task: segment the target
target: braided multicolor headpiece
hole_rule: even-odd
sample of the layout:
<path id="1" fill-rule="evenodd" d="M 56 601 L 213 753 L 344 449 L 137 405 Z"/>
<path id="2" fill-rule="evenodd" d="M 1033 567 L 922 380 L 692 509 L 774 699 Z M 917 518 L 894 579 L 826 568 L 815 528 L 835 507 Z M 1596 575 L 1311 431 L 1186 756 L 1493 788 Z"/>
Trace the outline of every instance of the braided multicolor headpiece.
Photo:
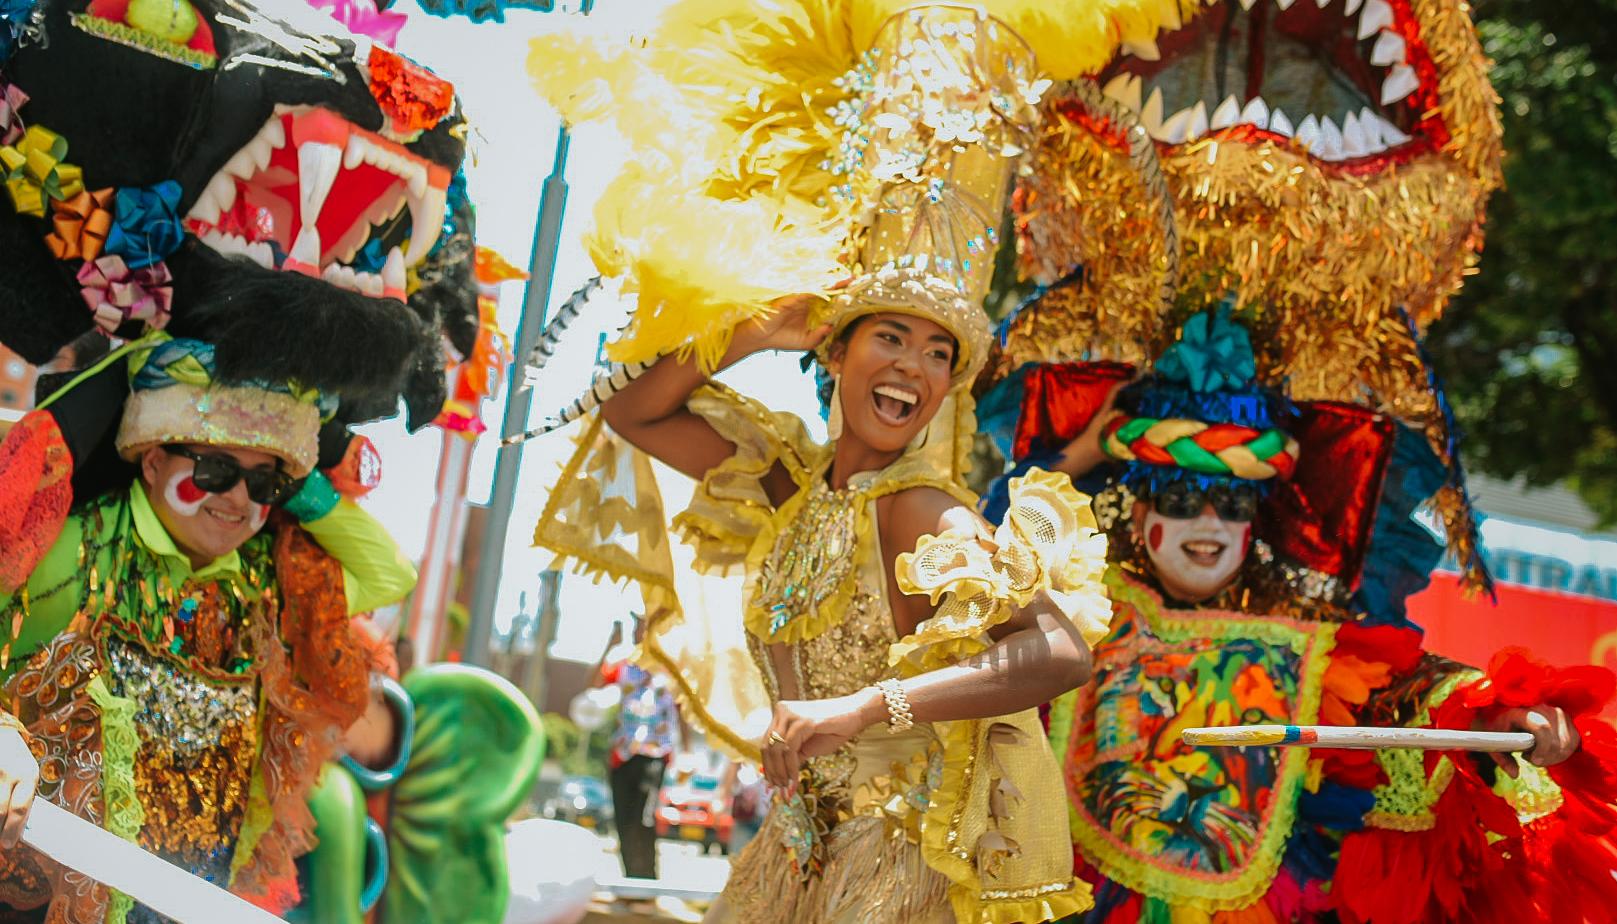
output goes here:
<path id="1" fill-rule="evenodd" d="M 1189 477 L 1204 479 L 1234 479 L 1260 483 L 1292 476 L 1299 454 L 1298 442 L 1277 425 L 1276 418 L 1284 415 L 1285 401 L 1275 391 L 1255 384 L 1255 365 L 1247 330 L 1230 318 L 1227 304 L 1213 313 L 1198 314 L 1184 325 L 1180 338 L 1157 362 L 1152 375 L 1126 390 L 1119 402 L 1126 410 L 1106 426 L 1102 446 L 1110 457 L 1129 464 L 1123 477 L 1131 486 L 1151 489 Z"/>
<path id="2" fill-rule="evenodd" d="M 1120 416 L 1107 426 L 1103 448 L 1111 458 L 1162 466 L 1173 466 L 1206 475 L 1225 475 L 1247 480 L 1288 479 L 1296 466 L 1298 442 L 1277 428 L 1261 430 L 1234 424 L 1211 424 L 1195 420 Z"/>

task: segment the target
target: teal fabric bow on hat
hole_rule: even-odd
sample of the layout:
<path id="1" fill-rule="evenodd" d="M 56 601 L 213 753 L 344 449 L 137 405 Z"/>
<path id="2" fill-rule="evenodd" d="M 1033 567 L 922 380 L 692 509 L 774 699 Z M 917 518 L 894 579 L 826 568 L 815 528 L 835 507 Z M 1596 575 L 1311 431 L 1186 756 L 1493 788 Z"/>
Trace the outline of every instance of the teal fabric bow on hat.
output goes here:
<path id="1" fill-rule="evenodd" d="M 1256 373 L 1254 356 L 1247 330 L 1231 320 L 1228 303 L 1218 306 L 1216 313 L 1199 313 L 1184 324 L 1180 340 L 1166 351 L 1155 365 L 1155 372 L 1164 379 L 1186 385 L 1190 390 L 1202 393 L 1238 389 L 1251 383 Z"/>

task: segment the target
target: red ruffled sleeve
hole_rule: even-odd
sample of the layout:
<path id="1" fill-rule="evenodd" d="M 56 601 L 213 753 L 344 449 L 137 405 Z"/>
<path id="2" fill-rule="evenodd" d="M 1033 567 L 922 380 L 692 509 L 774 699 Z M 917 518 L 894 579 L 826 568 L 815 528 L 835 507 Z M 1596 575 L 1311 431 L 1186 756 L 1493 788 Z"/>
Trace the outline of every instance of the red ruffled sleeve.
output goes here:
<path id="1" fill-rule="evenodd" d="M 1453 920 L 1514 924 L 1523 921 L 1578 921 L 1600 919 L 1617 903 L 1617 732 L 1598 716 L 1617 690 L 1617 675 L 1593 666 L 1554 668 L 1513 647 L 1495 655 L 1485 676 L 1458 689 L 1432 712 L 1433 727 L 1467 728 L 1506 709 L 1548 705 L 1564 709 L 1582 736 L 1581 748 L 1568 760 L 1546 770 L 1560 790 L 1560 806 L 1523 824 L 1509 802 L 1493 790 L 1468 754 L 1450 755 L 1454 776 L 1434 808 L 1435 824 L 1430 830 L 1405 832 L 1369 828 L 1345 837 L 1333 886 L 1342 920 L 1351 924 L 1397 924 Z M 1427 757 L 1429 770 L 1443 755 L 1433 751 Z"/>

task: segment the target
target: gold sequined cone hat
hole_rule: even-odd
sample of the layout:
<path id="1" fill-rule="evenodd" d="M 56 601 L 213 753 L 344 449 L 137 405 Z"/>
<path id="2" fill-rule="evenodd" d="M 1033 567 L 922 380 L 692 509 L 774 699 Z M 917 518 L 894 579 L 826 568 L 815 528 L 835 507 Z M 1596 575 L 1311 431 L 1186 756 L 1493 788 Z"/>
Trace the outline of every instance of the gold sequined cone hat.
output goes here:
<path id="1" fill-rule="evenodd" d="M 1039 81 L 1033 52 L 1020 36 L 1001 21 L 974 7 L 926 4 L 895 14 L 879 30 L 875 42 L 846 79 L 857 91 L 836 113 L 844 135 L 829 168 L 838 179 L 830 194 L 845 201 L 851 216 L 843 261 L 857 274 L 817 318 L 833 327 L 827 345 L 854 320 L 875 312 L 901 312 L 928 318 L 949 330 L 958 342 L 955 384 L 971 382 L 986 360 L 991 342 L 990 323 L 982 304 L 991 283 L 1002 215 L 1014 178 L 1038 128 L 1038 97 L 1046 83 Z"/>

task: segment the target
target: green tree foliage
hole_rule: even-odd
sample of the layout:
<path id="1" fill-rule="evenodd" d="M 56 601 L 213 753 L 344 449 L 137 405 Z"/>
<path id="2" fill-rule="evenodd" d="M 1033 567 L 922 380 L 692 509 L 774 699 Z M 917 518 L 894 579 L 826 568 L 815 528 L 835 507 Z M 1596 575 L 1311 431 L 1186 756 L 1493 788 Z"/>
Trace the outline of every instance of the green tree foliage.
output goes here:
<path id="1" fill-rule="evenodd" d="M 613 730 L 616 724 L 617 708 L 614 707 L 601 727 L 589 735 L 588 742 L 580 746 L 582 730 L 568 718 L 556 713 L 544 713 L 541 718 L 548 746 L 548 755 L 559 762 L 564 774 L 576 776 L 594 776 L 605 777 Z"/>
<path id="2" fill-rule="evenodd" d="M 1475 470 L 1541 485 L 1564 481 L 1578 491 L 1608 526 L 1617 524 L 1617 0 L 1479 0 L 1475 11 L 1502 104 L 1506 143 L 1505 188 L 1492 199 L 1487 243 L 1479 271 L 1432 331 L 1429 342 L 1464 431 L 1466 460 Z"/>

